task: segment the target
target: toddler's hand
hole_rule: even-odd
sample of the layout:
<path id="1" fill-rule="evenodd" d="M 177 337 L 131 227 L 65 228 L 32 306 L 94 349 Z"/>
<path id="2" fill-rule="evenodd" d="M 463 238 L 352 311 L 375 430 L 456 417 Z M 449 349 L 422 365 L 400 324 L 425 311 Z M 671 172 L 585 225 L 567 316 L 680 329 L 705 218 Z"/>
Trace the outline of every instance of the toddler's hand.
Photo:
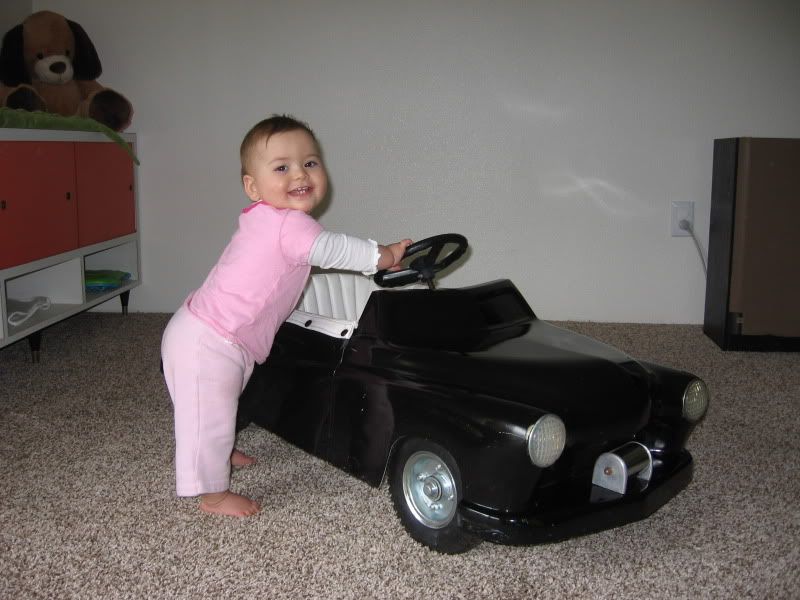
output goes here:
<path id="1" fill-rule="evenodd" d="M 381 255 L 378 266 L 378 270 L 387 269 L 394 272 L 402 267 L 399 264 L 403 257 L 407 248 L 413 242 L 409 239 L 403 239 L 401 241 L 381 247 Z"/>

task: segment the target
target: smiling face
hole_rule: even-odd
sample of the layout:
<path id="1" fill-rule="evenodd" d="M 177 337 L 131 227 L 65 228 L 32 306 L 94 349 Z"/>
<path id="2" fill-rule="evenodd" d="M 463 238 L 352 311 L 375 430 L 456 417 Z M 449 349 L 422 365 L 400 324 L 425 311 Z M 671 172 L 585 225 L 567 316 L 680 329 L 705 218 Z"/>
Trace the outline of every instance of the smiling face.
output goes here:
<path id="1" fill-rule="evenodd" d="M 250 148 L 245 166 L 245 173 L 242 178 L 245 192 L 253 202 L 263 201 L 276 208 L 286 208 L 300 210 L 308 214 L 321 203 L 327 193 L 328 179 L 317 144 L 311 135 L 304 130 L 292 130 L 270 135 L 266 142 L 260 141 Z"/>

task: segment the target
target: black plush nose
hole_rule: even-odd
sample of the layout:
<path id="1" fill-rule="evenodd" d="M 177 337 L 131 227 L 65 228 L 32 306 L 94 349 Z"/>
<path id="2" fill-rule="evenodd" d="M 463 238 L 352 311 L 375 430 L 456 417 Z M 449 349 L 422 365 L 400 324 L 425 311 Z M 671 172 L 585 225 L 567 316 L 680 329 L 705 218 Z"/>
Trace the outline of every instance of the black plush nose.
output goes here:
<path id="1" fill-rule="evenodd" d="M 49 68 L 53 73 L 60 74 L 64 73 L 66 69 L 66 64 L 63 62 L 56 62 L 52 64 L 51 64 Z"/>

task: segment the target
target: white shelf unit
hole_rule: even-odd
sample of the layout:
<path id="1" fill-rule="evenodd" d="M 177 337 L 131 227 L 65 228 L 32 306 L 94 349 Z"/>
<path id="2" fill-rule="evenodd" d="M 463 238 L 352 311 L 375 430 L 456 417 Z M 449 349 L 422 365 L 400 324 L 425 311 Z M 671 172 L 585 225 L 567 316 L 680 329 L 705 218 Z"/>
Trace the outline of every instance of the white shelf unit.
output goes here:
<path id="1" fill-rule="evenodd" d="M 139 285 L 141 281 L 137 184 L 134 186 L 135 232 L 0 270 L 0 348 L 10 345 L 60 321 L 128 292 Z M 0 141 L 112 142 L 102 134 L 79 132 L 0 129 Z M 85 276 L 86 270 L 112 270 L 130 273 L 130 277 L 122 286 L 100 291 L 87 290 Z M 15 324 L 9 323 L 9 317 L 14 311 L 25 312 L 31 305 L 31 298 L 44 297 L 49 300 L 49 307 L 37 310 L 22 322 Z M 135 149 L 135 134 L 122 134 L 122 138 Z M 134 183 L 138 174 L 134 165 Z M 3 190 L 0 181 L 0 198 Z"/>

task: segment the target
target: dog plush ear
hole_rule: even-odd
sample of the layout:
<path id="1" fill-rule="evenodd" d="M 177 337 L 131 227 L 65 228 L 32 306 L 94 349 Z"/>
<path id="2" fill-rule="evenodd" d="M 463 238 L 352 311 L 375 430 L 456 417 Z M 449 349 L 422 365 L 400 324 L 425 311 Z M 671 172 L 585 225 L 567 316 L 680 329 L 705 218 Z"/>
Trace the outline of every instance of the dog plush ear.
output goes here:
<path id="1" fill-rule="evenodd" d="M 98 55 L 94 46 L 89 37 L 81 26 L 75 22 L 67 20 L 75 41 L 75 55 L 73 58 L 73 79 L 87 81 L 97 79 L 102 72 L 102 67 Z"/>
<path id="2" fill-rule="evenodd" d="M 31 79 L 27 72 L 24 61 L 23 26 L 20 24 L 8 31 L 3 38 L 2 45 L 0 49 L 0 80 L 4 86 L 15 87 L 21 84 L 31 84 Z"/>

